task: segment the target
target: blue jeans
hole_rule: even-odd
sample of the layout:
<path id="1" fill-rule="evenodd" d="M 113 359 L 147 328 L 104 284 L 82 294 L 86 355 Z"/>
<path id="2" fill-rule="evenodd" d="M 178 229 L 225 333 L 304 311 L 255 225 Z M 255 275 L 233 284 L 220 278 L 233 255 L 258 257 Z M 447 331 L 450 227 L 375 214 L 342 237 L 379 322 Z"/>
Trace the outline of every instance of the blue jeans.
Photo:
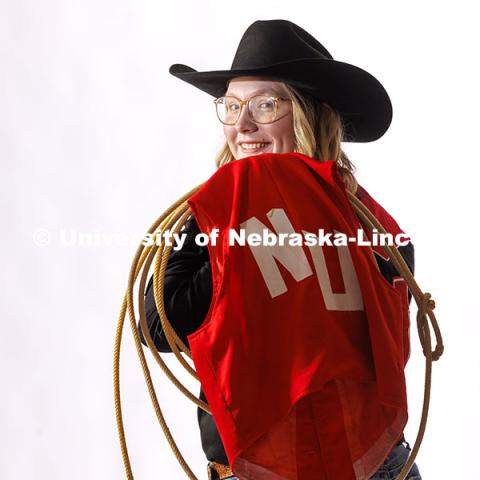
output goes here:
<path id="1" fill-rule="evenodd" d="M 407 442 L 407 447 L 403 444 L 396 446 L 386 459 L 377 472 L 372 476 L 370 480 L 394 480 L 401 471 L 408 458 L 410 451 L 410 447 Z M 415 462 L 406 478 L 409 480 L 422 480 L 417 466 Z"/>
<path id="2" fill-rule="evenodd" d="M 374 475 L 369 480 L 393 480 L 397 477 L 405 463 L 409 455 L 410 447 L 407 442 L 407 447 L 403 444 L 396 446 L 386 459 L 382 465 Z M 421 480 L 420 473 L 415 463 L 411 469 L 407 477 L 408 480 Z M 230 480 L 239 480 L 238 477 L 232 476 L 227 478 Z"/>

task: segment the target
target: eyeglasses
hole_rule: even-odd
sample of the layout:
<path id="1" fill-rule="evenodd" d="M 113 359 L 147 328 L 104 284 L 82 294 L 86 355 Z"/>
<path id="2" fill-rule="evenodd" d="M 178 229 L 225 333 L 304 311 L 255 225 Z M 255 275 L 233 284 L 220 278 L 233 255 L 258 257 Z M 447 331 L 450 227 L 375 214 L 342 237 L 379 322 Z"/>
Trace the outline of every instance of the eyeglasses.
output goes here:
<path id="1" fill-rule="evenodd" d="M 282 118 L 289 113 L 289 109 L 283 108 L 281 102 L 290 102 L 292 100 L 274 96 L 258 95 L 244 101 L 232 96 L 224 96 L 214 100 L 216 107 L 217 116 L 222 123 L 226 125 L 235 125 L 241 114 L 244 105 L 247 105 L 247 109 L 250 119 L 257 123 L 264 124 L 272 123 Z"/>

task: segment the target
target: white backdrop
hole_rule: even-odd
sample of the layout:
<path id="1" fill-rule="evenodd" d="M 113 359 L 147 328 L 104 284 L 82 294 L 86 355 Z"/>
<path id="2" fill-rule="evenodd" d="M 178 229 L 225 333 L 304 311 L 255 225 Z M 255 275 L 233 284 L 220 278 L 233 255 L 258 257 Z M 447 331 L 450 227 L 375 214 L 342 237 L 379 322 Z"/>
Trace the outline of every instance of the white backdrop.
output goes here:
<path id="1" fill-rule="evenodd" d="M 119 234 L 135 235 L 145 231 L 164 209 L 215 171 L 213 157 L 222 140 L 222 131 L 213 111 L 212 98 L 168 74 L 171 63 L 184 63 L 200 70 L 229 68 L 242 33 L 253 20 L 280 18 L 292 20 L 317 37 L 337 59 L 356 64 L 377 76 L 389 92 L 394 106 L 394 120 L 387 134 L 375 143 L 344 146 L 357 168 L 359 181 L 395 217 L 402 228 L 412 236 L 416 249 L 416 277 L 421 287 L 433 294 L 445 339 L 445 356 L 435 365 L 431 412 L 426 437 L 417 462 L 425 479 L 473 478 L 478 446 L 480 376 L 477 349 L 480 317 L 476 308 L 478 263 L 478 136 L 479 86 L 477 18 L 472 1 L 345 2 L 213 1 L 171 3 L 149 0 L 43 0 L 0 0 L 0 149 L 2 173 L 1 206 L 4 243 L 2 260 L 0 362 L 2 393 L 0 397 L 0 479 L 124 479 L 114 416 L 112 380 L 113 336 L 136 244 L 121 245 Z M 186 479 L 156 422 L 127 324 L 122 354 L 122 386 L 126 430 L 135 479 Z M 195 407 L 177 391 L 150 361 L 164 413 L 184 455 L 199 478 L 205 478 L 206 464 L 201 447 Z M 413 326 L 413 352 L 407 371 L 411 414 L 406 436 L 412 443 L 417 430 L 423 387 L 423 359 Z M 87 233 L 110 238 L 95 246 L 74 244 L 74 234 Z M 195 394 L 199 386 L 176 368 Z"/>

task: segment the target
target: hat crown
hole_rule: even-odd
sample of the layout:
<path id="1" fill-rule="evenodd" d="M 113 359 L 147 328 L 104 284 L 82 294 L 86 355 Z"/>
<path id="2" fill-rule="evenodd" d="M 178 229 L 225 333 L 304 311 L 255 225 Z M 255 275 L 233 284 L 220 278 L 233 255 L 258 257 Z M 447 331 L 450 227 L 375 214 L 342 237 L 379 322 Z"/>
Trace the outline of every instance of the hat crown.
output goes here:
<path id="1" fill-rule="evenodd" d="M 303 29 L 292 22 L 284 20 L 267 20 L 263 21 L 257 21 L 250 25 L 243 35 L 236 52 L 231 69 L 259 68 L 300 59 L 334 59 L 323 45 L 311 35 Z"/>

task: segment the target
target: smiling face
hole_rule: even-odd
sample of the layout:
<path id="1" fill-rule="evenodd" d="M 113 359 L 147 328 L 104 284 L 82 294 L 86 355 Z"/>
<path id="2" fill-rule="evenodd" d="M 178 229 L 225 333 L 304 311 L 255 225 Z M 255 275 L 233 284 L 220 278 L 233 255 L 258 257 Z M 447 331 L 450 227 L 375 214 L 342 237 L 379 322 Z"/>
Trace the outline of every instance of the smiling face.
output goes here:
<path id="1" fill-rule="evenodd" d="M 235 159 L 239 159 L 249 156 L 267 152 L 274 153 L 285 153 L 294 151 L 295 145 L 295 138 L 293 124 L 293 118 L 291 102 L 279 102 L 279 119 L 270 124 L 255 123 L 250 117 L 245 104 L 236 125 L 223 125 L 225 138 Z M 233 96 L 241 100 L 247 100 L 257 95 L 263 94 L 285 98 L 289 98 L 287 92 L 282 83 L 273 81 L 260 80 L 256 77 L 238 77 L 231 80 L 224 96 Z"/>

